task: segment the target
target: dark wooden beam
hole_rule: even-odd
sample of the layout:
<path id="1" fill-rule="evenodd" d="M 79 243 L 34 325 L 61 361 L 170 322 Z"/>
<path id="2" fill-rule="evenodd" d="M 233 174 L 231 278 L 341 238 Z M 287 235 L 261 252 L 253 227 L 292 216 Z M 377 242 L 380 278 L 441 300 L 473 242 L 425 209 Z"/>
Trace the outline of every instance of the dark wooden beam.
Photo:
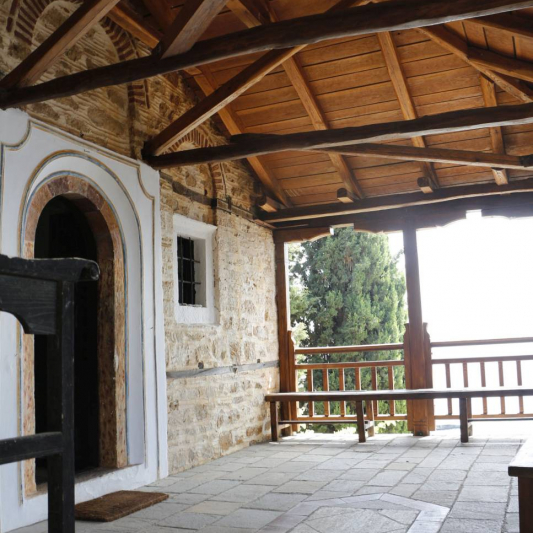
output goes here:
<path id="1" fill-rule="evenodd" d="M 273 235 L 275 243 L 292 243 L 312 241 L 325 237 L 331 236 L 333 233 L 333 229 L 329 227 L 322 227 L 320 228 L 311 228 L 278 230 L 274 231 Z"/>
<path id="2" fill-rule="evenodd" d="M 22 87 L 37 82 L 42 75 L 66 50 L 77 42 L 89 31 L 91 27 L 107 15 L 120 0 L 86 0 L 67 20 L 13 70 L 0 81 L 0 88 L 6 89 L 16 87 Z"/>
<path id="3" fill-rule="evenodd" d="M 386 159 L 409 161 L 422 161 L 458 165 L 477 166 L 493 168 L 514 169 L 522 170 L 531 166 L 525 158 L 511 155 L 461 150 L 432 148 L 419 148 L 411 146 L 404 146 L 380 144 L 357 144 L 355 145 L 324 149 L 349 156 L 374 156 Z"/>
<path id="4" fill-rule="evenodd" d="M 118 4 L 107 15 L 112 21 L 131 35 L 152 49 L 156 47 L 164 35 L 154 28 L 131 8 L 126 2 L 123 1 Z"/>
<path id="5" fill-rule="evenodd" d="M 264 196 L 257 200 L 256 205 L 261 209 L 266 212 L 276 212 L 281 210 L 285 207 L 275 200 L 267 196 Z"/>
<path id="6" fill-rule="evenodd" d="M 354 204 L 339 204 L 341 203 L 289 208 L 277 213 L 266 213 L 262 215 L 261 219 L 271 224 L 280 224 L 292 221 L 295 225 L 306 224 L 312 219 L 316 219 L 320 225 L 326 225 L 320 220 L 323 218 L 368 213 L 389 210 L 396 210 L 401 208 L 439 204 L 463 199 L 533 192 L 533 178 L 519 180 L 515 180 L 506 185 L 499 186 L 494 183 L 478 185 L 471 185 L 442 188 L 429 195 L 421 192 L 366 198 Z"/>
<path id="7" fill-rule="evenodd" d="M 179 13 L 175 18 L 161 41 L 161 57 L 164 58 L 187 52 L 195 44 L 224 6 L 227 0 L 186 0 L 186 1 Z"/>
<path id="8" fill-rule="evenodd" d="M 434 26 L 432 27 L 420 28 L 421 32 L 435 42 L 461 59 L 484 75 L 498 85 L 502 89 L 510 94 L 520 101 L 528 103 L 533 101 L 533 91 L 522 81 L 514 78 L 504 73 L 497 72 L 485 64 L 480 59 L 476 62 L 477 52 L 458 36 L 450 31 L 445 26 Z M 494 63 L 490 65 L 493 67 Z"/>
<path id="9" fill-rule="evenodd" d="M 320 131 L 314 131 L 282 135 L 248 134 L 232 137 L 232 142 L 228 145 L 183 151 L 146 159 L 152 166 L 158 169 L 239 159 L 271 153 L 296 150 L 317 150 L 363 143 L 405 139 L 425 135 L 431 135 L 501 126 L 508 126 L 533 123 L 533 104 L 527 104 L 463 110 L 428 116 L 412 120 Z"/>
<path id="10" fill-rule="evenodd" d="M 359 198 L 358 198 L 349 191 L 343 188 L 342 188 L 337 191 L 337 200 L 342 203 L 344 204 L 348 204 L 355 203 L 357 202 Z"/>
<path id="11" fill-rule="evenodd" d="M 468 50 L 468 55 L 470 62 L 479 67 L 485 68 L 504 75 L 520 79 L 529 82 L 533 82 L 533 63 L 501 55 L 491 51 L 470 47 Z"/>
<path id="12" fill-rule="evenodd" d="M 102 87 L 127 83 L 228 58 L 279 48 L 285 48 L 306 45 L 331 39 L 341 38 L 378 32 L 403 30 L 510 11 L 533 6 L 533 0 L 514 1 L 510 0 L 485 0 L 481 6 L 469 0 L 420 0 L 415 2 L 396 1 L 298 18 L 263 26 L 199 42 L 190 51 L 180 55 L 162 59 L 152 57 L 136 59 L 67 76 L 35 86 L 7 92 L 0 96 L 0 108 L 19 106 L 77 94 Z"/>

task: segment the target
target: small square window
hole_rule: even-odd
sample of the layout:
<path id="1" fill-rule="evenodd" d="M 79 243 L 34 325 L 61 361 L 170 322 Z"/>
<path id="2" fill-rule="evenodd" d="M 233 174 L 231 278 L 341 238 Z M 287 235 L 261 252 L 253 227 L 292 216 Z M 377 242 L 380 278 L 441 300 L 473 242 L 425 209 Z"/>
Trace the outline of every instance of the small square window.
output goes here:
<path id="1" fill-rule="evenodd" d="M 198 258 L 198 252 L 195 256 L 195 242 L 192 238 L 177 236 L 177 243 L 178 276 L 179 292 L 179 305 L 202 305 L 198 298 L 198 294 L 201 288 L 201 283 L 199 273 L 201 266 L 201 262 Z"/>

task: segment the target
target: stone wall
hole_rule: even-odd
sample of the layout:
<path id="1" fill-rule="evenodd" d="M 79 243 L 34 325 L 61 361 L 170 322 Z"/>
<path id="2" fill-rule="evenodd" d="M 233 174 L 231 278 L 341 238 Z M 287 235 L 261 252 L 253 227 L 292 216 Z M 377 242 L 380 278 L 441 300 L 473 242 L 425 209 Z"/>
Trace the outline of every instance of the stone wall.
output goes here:
<path id="1" fill-rule="evenodd" d="M 246 165 L 230 162 L 217 165 L 192 167 L 169 171 L 162 179 L 162 225 L 167 363 L 167 372 L 196 369 L 201 362 L 206 369 L 278 360 L 273 245 L 271 232 L 248 220 L 251 207 L 261 191 Z M 168 428 L 170 472 L 175 472 L 206 461 L 268 437 L 268 413 L 263 399 L 265 392 L 278 389 L 278 368 L 270 368 L 217 376 L 168 380 Z M 180 75 L 174 74 L 126 85 L 102 89 L 76 96 L 28 106 L 24 108 L 30 115 L 80 137 L 121 154 L 138 159 L 144 142 L 196 103 L 194 94 Z M 172 282 L 172 219 L 174 212 L 217 226 L 215 253 L 215 296 L 220 315 L 220 326 L 181 326 L 175 322 Z M 80 2 L 57 0 L 6 0 L 0 3 L 0 75 L 7 74 L 75 10 Z M 106 18 L 76 44 L 43 77 L 41 82 L 87 68 L 91 68 L 149 54 L 149 49 Z M 211 122 L 207 122 L 181 141 L 187 148 L 219 144 L 225 140 Z M 212 199 L 218 199 L 224 210 L 210 208 Z"/>

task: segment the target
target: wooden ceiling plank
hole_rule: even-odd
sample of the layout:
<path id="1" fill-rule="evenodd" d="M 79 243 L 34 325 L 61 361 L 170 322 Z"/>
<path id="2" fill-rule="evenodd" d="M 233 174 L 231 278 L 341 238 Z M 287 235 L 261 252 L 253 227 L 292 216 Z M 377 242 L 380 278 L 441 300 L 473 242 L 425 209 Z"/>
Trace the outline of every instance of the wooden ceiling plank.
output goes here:
<path id="1" fill-rule="evenodd" d="M 503 13 L 496 16 L 490 16 L 471 19 L 467 21 L 470 24 L 499 30 L 514 37 L 519 37 L 533 43 L 533 19 L 525 17 L 506 14 Z"/>
<path id="2" fill-rule="evenodd" d="M 431 27 L 419 28 L 419 31 L 447 50 L 459 57 L 468 64 L 492 80 L 502 89 L 521 101 L 526 103 L 533 102 L 533 91 L 520 81 L 516 80 L 505 74 L 501 74 L 488 68 L 479 61 L 472 61 L 472 48 L 462 39 L 442 26 L 435 26 Z"/>
<path id="3" fill-rule="evenodd" d="M 523 169 L 528 167 L 521 157 L 503 154 L 493 154 L 485 152 L 436 148 L 421 148 L 409 146 L 377 144 L 369 143 L 325 149 L 322 151 L 341 153 L 347 156 L 374 156 L 386 159 L 409 161 L 421 161 L 445 164 L 474 166 L 509 169 Z"/>
<path id="4" fill-rule="evenodd" d="M 275 152 L 295 150 L 311 150 L 369 142 L 380 142 L 410 138 L 425 135 L 440 135 L 454 132 L 501 126 L 509 126 L 533 123 L 533 103 L 517 105 L 501 106 L 494 108 L 476 108 L 432 115 L 412 120 L 373 124 L 363 126 L 320 131 L 314 131 L 282 135 L 248 134 L 233 137 L 228 145 L 190 150 L 149 158 L 149 163 L 158 168 L 162 168 L 240 159 Z"/>
<path id="5" fill-rule="evenodd" d="M 495 84 L 480 74 L 480 80 L 484 101 L 486 107 L 495 107 L 498 105 L 496 93 Z M 495 154 L 505 154 L 505 144 L 502 129 L 501 127 L 494 127 L 489 129 L 493 151 Z M 509 180 L 507 172 L 502 168 L 494 168 L 493 173 L 496 183 L 500 185 L 508 184 Z"/>
<path id="6" fill-rule="evenodd" d="M 267 167 L 256 157 L 249 157 L 248 161 L 258 178 L 265 188 L 269 191 L 280 201 L 286 206 L 289 207 L 293 205 L 289 197 L 281 187 L 278 181 L 271 173 Z M 220 109 L 218 113 L 221 119 L 231 135 L 237 135 L 243 132 L 243 126 L 238 116 L 232 110 L 230 104 L 224 108 Z M 201 67 L 202 76 L 196 77 L 195 80 L 206 96 L 212 94 L 217 88 L 214 78 L 208 67 Z"/>
<path id="7" fill-rule="evenodd" d="M 192 48 L 224 6 L 227 0 L 187 0 L 179 12 L 166 32 L 161 42 L 161 48 L 160 53 L 162 59 L 187 52 Z"/>
<path id="8" fill-rule="evenodd" d="M 445 0 L 421 0 L 414 2 L 394 1 L 319 15 L 308 16 L 254 28 L 198 42 L 189 52 L 164 59 L 145 57 L 69 75 L 32 87 L 3 92 L 0 97 L 0 108 L 19 106 L 77 94 L 91 90 L 140 80 L 220 60 L 273 49 L 299 46 L 334 39 L 385 31 L 403 30 L 499 13 L 533 6 L 533 0 L 486 0 L 480 5 L 469 0 L 456 0 L 452 2 Z"/>
<path id="9" fill-rule="evenodd" d="M 37 82 L 46 70 L 56 62 L 67 49 L 71 47 L 85 35 L 90 29 L 113 9 L 119 0 L 87 0 L 55 31 L 14 69 L 0 80 L 0 88 L 6 89 L 26 86 Z"/>
<path id="10" fill-rule="evenodd" d="M 384 32 L 377 34 L 386 65 L 403 114 L 405 119 L 410 120 L 418 118 L 418 114 L 407 85 L 406 78 L 401 65 L 393 38 L 391 32 Z M 433 166 L 429 163 L 423 163 L 422 168 L 426 178 L 422 183 L 419 179 L 419 184 L 424 192 L 431 192 L 439 187 L 438 177 Z M 415 137 L 412 140 L 414 147 L 425 148 L 426 144 L 423 137 Z"/>
<path id="11" fill-rule="evenodd" d="M 131 35 L 152 49 L 157 46 L 163 35 L 149 24 L 141 17 L 125 2 L 121 1 L 107 15 L 112 21 Z"/>

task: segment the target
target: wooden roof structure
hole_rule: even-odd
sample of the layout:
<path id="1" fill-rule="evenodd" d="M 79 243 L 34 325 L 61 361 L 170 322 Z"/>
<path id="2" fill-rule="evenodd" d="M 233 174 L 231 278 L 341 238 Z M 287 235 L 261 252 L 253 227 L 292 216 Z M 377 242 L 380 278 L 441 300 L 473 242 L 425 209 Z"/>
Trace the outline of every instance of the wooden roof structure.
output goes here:
<path id="1" fill-rule="evenodd" d="M 498 0 L 253 0 L 86 0 L 71 18 L 0 83 L 0 107 L 5 108 L 72 95 L 96 88 L 133 81 L 173 71 L 182 71 L 201 96 L 200 102 L 146 143 L 143 156 L 155 169 L 246 158 L 269 194 L 261 203 L 266 221 L 279 226 L 281 222 L 402 206 L 415 206 L 445 200 L 533 190 L 533 1 Z M 79 73 L 39 84 L 40 75 L 56 59 L 102 17 L 107 16 L 153 49 L 152 56 Z M 213 116 L 230 136 L 228 145 L 179 151 L 180 139 Z"/>

